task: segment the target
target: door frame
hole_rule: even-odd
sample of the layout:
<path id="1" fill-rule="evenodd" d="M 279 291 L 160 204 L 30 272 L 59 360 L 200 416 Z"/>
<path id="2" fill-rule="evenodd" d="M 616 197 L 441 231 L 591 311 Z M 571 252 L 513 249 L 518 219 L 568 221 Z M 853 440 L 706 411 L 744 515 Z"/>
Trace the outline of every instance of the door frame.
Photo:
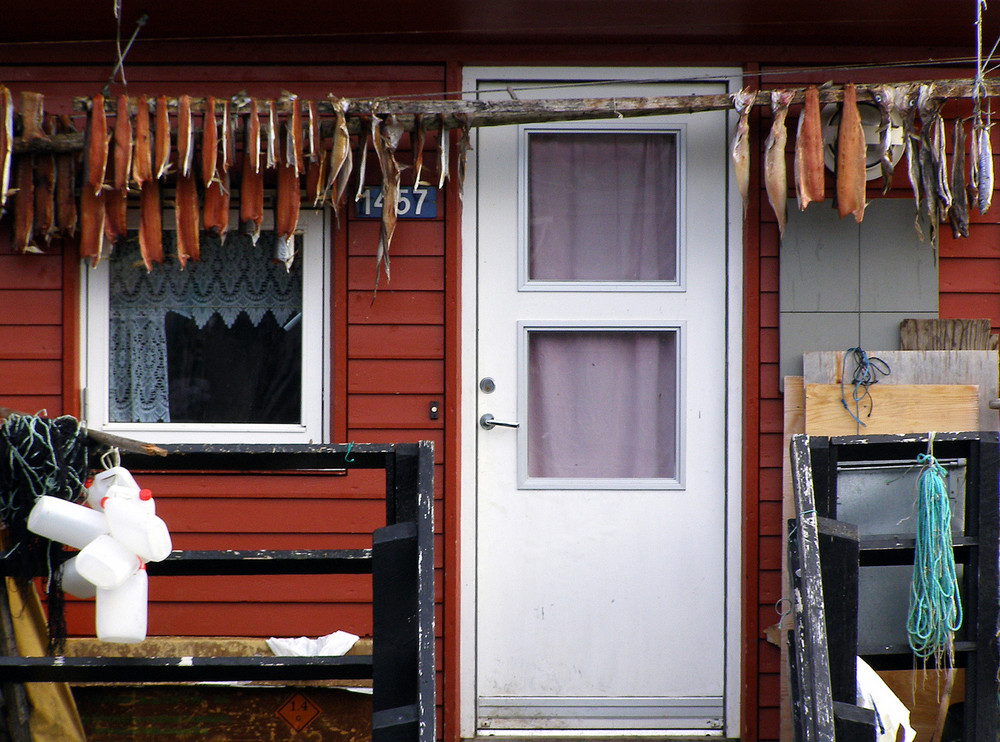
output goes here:
<path id="1" fill-rule="evenodd" d="M 502 734 L 480 734 L 476 728 L 476 608 L 477 423 L 478 345 L 477 328 L 478 308 L 478 208 L 477 129 L 472 132 L 472 149 L 468 154 L 461 221 L 463 253 L 461 276 L 461 383 L 460 458 L 464 463 L 460 477 L 462 495 L 459 510 L 460 559 L 459 598 L 459 734 L 464 740 L 486 735 L 494 739 Z M 742 581 L 743 507 L 742 489 L 743 393 L 743 278 L 742 207 L 738 190 L 727 168 L 726 179 L 726 252 L 727 291 L 726 300 L 726 533 L 725 728 L 722 736 L 736 738 L 740 734 Z M 743 74 L 738 68 L 582 67 L 469 67 L 463 69 L 462 90 L 474 92 L 479 80 L 639 81 L 643 80 L 724 82 L 730 94 L 739 90 Z M 735 127 L 736 115 L 731 111 L 727 119 L 725 138 L 720 137 L 719 146 L 727 149 Z M 543 733 L 547 739 L 560 736 L 551 732 Z"/>

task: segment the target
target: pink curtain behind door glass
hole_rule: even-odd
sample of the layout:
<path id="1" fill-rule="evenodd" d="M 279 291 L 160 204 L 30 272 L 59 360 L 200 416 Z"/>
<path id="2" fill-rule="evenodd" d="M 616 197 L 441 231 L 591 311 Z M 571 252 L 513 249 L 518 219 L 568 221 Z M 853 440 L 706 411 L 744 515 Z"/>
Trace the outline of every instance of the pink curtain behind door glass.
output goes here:
<path id="1" fill-rule="evenodd" d="M 673 281 L 677 279 L 676 221 L 677 165 L 677 137 L 671 133 L 617 132 L 613 133 L 563 132 L 555 133 L 532 133 L 529 138 L 529 278 L 533 280 L 572 281 Z"/>
<path id="2" fill-rule="evenodd" d="M 532 477 L 611 478 L 677 478 L 677 332 L 672 330 L 650 331 L 530 330 L 528 342 L 528 475 Z"/>

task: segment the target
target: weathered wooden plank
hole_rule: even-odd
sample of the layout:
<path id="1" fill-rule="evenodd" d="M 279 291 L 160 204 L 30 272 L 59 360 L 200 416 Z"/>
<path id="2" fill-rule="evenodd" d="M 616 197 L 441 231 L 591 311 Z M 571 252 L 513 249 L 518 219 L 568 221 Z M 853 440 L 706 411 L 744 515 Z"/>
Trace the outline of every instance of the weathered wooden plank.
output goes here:
<path id="1" fill-rule="evenodd" d="M 905 319 L 900 324 L 900 349 L 905 351 L 914 350 L 992 350 L 996 348 L 996 336 L 991 334 L 991 323 L 989 319 Z"/>
<path id="2" fill-rule="evenodd" d="M 997 397 L 1000 356 L 996 351 L 959 351 L 955 350 L 913 351 L 892 351 L 872 350 L 868 354 L 881 359 L 892 369 L 888 376 L 880 376 L 878 386 L 902 384 L 944 384 L 979 385 L 979 429 L 996 431 L 1000 426 L 996 411 L 990 409 L 990 402 Z M 805 384 L 840 384 L 843 374 L 847 374 L 849 381 L 854 371 L 853 365 L 849 360 L 846 372 L 844 368 L 844 351 L 816 351 L 803 354 Z"/>
<path id="3" fill-rule="evenodd" d="M 793 633 L 795 665 L 797 676 L 793 681 L 793 699 L 797 724 L 802 734 L 796 738 L 812 742 L 834 742 L 833 703 L 827 645 L 825 610 L 823 599 L 818 536 L 818 526 L 812 478 L 812 468 L 808 436 L 797 435 L 792 438 L 790 455 L 796 510 L 794 538 L 789 538 L 789 569 L 793 581 L 791 608 L 795 621 Z"/>
<path id="4" fill-rule="evenodd" d="M 785 377 L 783 386 L 784 392 L 784 437 L 782 471 L 782 544 L 787 543 L 788 531 L 787 523 L 795 517 L 795 506 L 793 488 L 793 477 L 790 462 L 789 453 L 792 435 L 805 433 L 805 391 L 802 377 Z M 792 723 L 788 684 L 789 659 L 787 642 L 782 641 L 780 647 L 782 660 L 780 674 L 780 711 L 781 739 L 792 739 Z M 782 597 L 784 605 L 788 605 L 791 597 L 787 553 L 786 549 L 781 548 L 782 576 Z M 778 635 L 785 637 L 785 630 L 791 629 L 791 612 L 783 613 L 784 619 L 779 625 L 783 631 Z"/>
<path id="5" fill-rule="evenodd" d="M 928 431 L 968 431 L 979 430 L 978 387 L 973 385 L 904 385 L 874 384 L 868 388 L 868 396 L 861 400 L 856 410 L 851 396 L 853 387 L 836 384 L 807 384 L 805 428 L 808 435 L 866 435 Z M 855 414 L 861 421 L 860 426 L 850 413 Z"/>
<path id="6" fill-rule="evenodd" d="M 346 655 L 339 657 L 185 657 L 163 658 L 79 657 L 0 657 L 0 674 L 12 682 L 184 682 L 240 680 L 255 679 L 260 680 L 355 679 L 371 677 L 372 657 L 360 655 Z"/>

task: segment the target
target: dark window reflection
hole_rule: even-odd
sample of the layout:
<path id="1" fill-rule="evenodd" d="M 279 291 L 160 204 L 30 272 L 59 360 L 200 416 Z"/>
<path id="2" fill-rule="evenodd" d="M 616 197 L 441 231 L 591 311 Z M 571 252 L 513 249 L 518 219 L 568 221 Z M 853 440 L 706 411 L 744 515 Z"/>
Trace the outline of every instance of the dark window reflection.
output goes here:
<path id="1" fill-rule="evenodd" d="M 271 313 L 267 312 L 256 327 L 245 313 L 241 313 L 229 328 L 217 313 L 200 329 L 193 320 L 171 311 L 165 315 L 170 416 L 172 422 L 259 423 L 299 423 L 301 416 L 301 321 L 289 321 L 287 330 L 278 324 Z"/>

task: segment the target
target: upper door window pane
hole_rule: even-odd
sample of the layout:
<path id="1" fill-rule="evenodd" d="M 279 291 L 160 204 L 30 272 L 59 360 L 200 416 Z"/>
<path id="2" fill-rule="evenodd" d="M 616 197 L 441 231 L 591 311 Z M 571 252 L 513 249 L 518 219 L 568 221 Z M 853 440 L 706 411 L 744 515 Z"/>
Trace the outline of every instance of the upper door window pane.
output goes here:
<path id="1" fill-rule="evenodd" d="M 678 186 L 678 135 L 674 132 L 559 132 L 529 132 L 528 142 L 528 278 L 535 281 L 614 282 L 676 282 L 678 278 L 677 200 Z"/>

